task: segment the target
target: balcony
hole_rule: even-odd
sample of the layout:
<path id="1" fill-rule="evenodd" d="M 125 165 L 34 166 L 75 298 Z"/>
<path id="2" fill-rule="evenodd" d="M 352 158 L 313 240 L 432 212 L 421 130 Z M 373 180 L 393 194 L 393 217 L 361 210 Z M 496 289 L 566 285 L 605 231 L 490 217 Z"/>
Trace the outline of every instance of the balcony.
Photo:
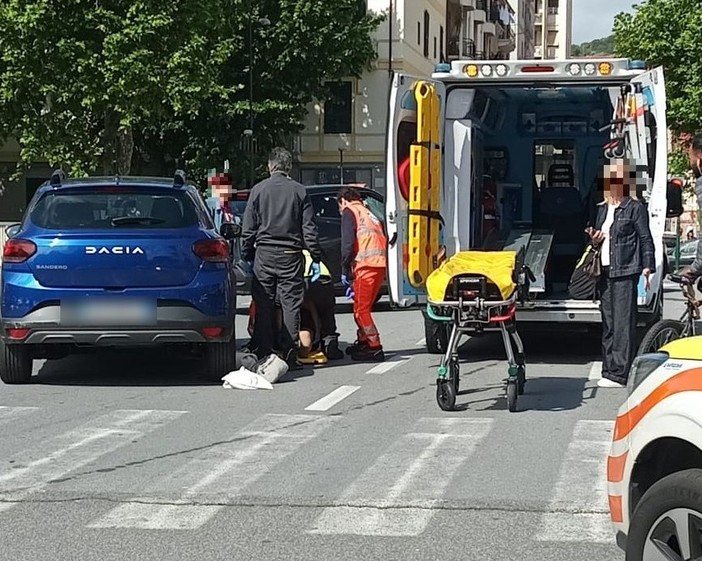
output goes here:
<path id="1" fill-rule="evenodd" d="M 476 9 L 476 0 L 460 0 L 460 5 L 464 8 L 471 11 Z"/>
<path id="2" fill-rule="evenodd" d="M 483 23 L 487 21 L 487 15 L 488 9 L 487 0 L 475 0 L 475 10 L 473 16 L 474 21 L 476 24 Z"/>
<path id="3" fill-rule="evenodd" d="M 501 24 L 497 26 L 497 46 L 499 51 L 503 53 L 508 53 L 512 51 L 516 48 L 516 38 L 511 26 L 506 26 Z"/>
<path id="4" fill-rule="evenodd" d="M 496 29 L 496 25 L 491 22 L 487 22 L 482 24 L 482 30 L 485 35 L 489 35 L 492 36 L 496 35 L 497 30 Z"/>

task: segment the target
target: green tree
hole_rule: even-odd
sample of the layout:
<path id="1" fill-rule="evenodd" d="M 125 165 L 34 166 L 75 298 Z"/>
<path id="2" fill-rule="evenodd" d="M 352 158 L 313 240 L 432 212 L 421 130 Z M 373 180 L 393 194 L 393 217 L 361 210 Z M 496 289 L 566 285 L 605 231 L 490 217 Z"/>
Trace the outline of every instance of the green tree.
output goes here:
<path id="1" fill-rule="evenodd" d="M 0 6 L 0 135 L 17 137 L 21 146 L 21 166 L 42 158 L 76 175 L 95 171 L 129 173 L 134 161 L 156 161 L 169 170 L 177 165 L 199 171 L 228 159 L 239 168 L 247 167 L 242 155 L 243 131 L 250 127 L 249 108 L 254 114 L 254 128 L 260 149 L 284 140 L 299 130 L 307 102 L 328 95 L 325 81 L 360 75 L 376 54 L 371 34 L 382 18 L 365 14 L 358 0 L 181 0 L 169 4 L 155 0 L 4 0 Z M 254 100 L 250 107 L 248 83 L 254 77 Z M 249 47 L 253 50 L 255 65 L 250 75 Z M 260 26 L 259 18 L 267 18 L 269 26 Z"/>
<path id="2" fill-rule="evenodd" d="M 579 45 L 572 45 L 572 57 L 593 56 L 597 55 L 602 56 L 611 56 L 614 52 L 614 36 L 610 34 L 610 36 L 583 43 Z"/>
<path id="3" fill-rule="evenodd" d="M 646 0 L 635 7 L 635 13 L 622 13 L 616 16 L 614 27 L 617 55 L 646 61 L 651 66 L 662 65 L 665 69 L 668 125 L 677 137 L 681 134 L 702 131 L 702 42 L 699 37 L 702 26 L 702 0 Z"/>

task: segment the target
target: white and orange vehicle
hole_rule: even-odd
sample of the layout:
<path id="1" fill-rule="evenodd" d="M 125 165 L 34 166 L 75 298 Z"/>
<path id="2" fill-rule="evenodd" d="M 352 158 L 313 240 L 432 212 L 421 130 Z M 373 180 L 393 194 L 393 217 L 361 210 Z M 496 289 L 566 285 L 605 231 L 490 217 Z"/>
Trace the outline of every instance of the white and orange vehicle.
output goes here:
<path id="1" fill-rule="evenodd" d="M 610 515 L 616 530 L 617 543 L 626 553 L 626 561 L 684 561 L 702 559 L 702 336 L 676 340 L 661 348 L 659 352 L 641 355 L 634 360 L 628 383 L 628 398 L 618 412 L 609 456 L 606 461 Z"/>
<path id="2" fill-rule="evenodd" d="M 386 222 L 388 237 L 388 285 L 392 303 L 399 307 L 417 306 L 424 312 L 427 347 L 430 352 L 444 354 L 448 341 L 448 324 L 432 320 L 428 307 L 426 280 L 444 259 L 466 250 L 526 250 L 526 263 L 537 278 L 529 286 L 529 298 L 517 305 L 519 321 L 556 325 L 596 326 L 602 321 L 597 299 L 574 300 L 567 287 L 588 240 L 583 231 L 594 218 L 598 179 L 604 159 L 623 156 L 638 163 L 638 196 L 646 201 L 656 254 L 656 270 L 647 289 L 641 280 L 638 300 L 641 323 L 651 325 L 662 316 L 663 279 L 668 267 L 663 242 L 667 205 L 667 175 L 666 96 L 663 68 L 647 69 L 643 62 L 612 58 L 604 59 L 456 61 L 438 66 L 431 79 L 395 74 L 390 95 L 386 161 Z"/>

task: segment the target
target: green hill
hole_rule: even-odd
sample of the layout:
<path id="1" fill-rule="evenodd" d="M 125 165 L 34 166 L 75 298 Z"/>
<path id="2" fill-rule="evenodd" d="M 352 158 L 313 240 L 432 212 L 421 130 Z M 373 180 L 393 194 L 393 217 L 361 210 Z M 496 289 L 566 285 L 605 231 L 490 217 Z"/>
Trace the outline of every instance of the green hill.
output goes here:
<path id="1" fill-rule="evenodd" d="M 575 57 L 592 56 L 613 56 L 614 54 L 615 46 L 614 35 L 610 35 L 610 36 L 583 43 L 579 45 L 573 45 L 571 56 Z"/>

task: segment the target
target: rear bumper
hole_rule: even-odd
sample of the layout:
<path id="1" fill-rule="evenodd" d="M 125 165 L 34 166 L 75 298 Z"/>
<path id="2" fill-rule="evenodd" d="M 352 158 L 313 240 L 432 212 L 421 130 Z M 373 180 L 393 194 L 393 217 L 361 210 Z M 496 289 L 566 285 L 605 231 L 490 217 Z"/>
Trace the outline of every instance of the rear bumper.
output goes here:
<path id="1" fill-rule="evenodd" d="M 69 345 L 110 346 L 152 346 L 179 343 L 200 343 L 229 341 L 234 335 L 234 317 L 210 317 L 191 307 L 185 306 L 170 306 L 157 308 L 157 320 L 153 325 L 115 326 L 106 325 L 90 326 L 65 325 L 61 323 L 60 306 L 47 306 L 33 312 L 22 318 L 10 318 L 0 320 L 0 338 L 11 344 Z M 20 339 L 9 338 L 9 329 L 27 329 L 28 333 Z M 220 328 L 221 332 L 215 336 L 205 334 L 203 328 Z"/>

